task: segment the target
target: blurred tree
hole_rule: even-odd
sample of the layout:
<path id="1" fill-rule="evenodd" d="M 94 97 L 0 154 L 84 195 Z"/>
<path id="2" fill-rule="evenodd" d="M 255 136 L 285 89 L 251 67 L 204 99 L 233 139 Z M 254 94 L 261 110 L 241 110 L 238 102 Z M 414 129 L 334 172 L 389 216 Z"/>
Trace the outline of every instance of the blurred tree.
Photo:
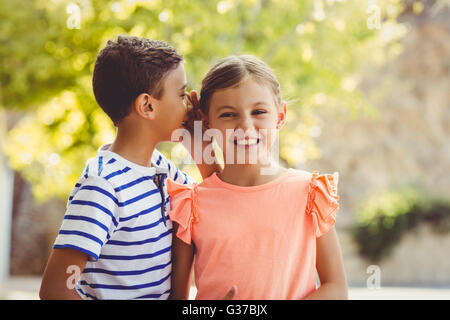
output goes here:
<path id="1" fill-rule="evenodd" d="M 198 90 L 203 76 L 217 60 L 228 55 L 247 53 L 254 54 L 265 60 L 275 71 L 280 81 L 284 97 L 289 101 L 288 122 L 280 135 L 280 156 L 291 165 L 321 156 L 312 139 L 320 134 L 321 128 L 312 114 L 315 108 L 338 110 L 345 116 L 356 116 L 362 112 L 376 115 L 357 88 L 363 67 L 379 65 L 402 50 L 397 40 L 405 33 L 405 27 L 395 21 L 402 8 L 400 0 L 380 0 L 375 2 L 381 13 L 381 29 L 372 28 L 367 22 L 374 11 L 367 11 L 368 2 L 355 0 L 235 0 L 214 1 L 206 0 L 124 0 L 120 1 L 60 0 L 0 0 L 0 107 L 8 109 L 27 109 L 24 117 L 9 133 L 6 148 L 12 167 L 20 172 L 32 185 L 37 199 L 43 200 L 53 196 L 66 197 L 81 173 L 86 159 L 95 155 L 96 150 L 102 143 L 111 142 L 114 136 L 114 127 L 97 106 L 92 93 L 91 78 L 96 55 L 106 42 L 120 34 L 127 34 L 164 40 L 175 46 L 185 56 L 189 88 Z M 174 145 L 168 142 L 158 147 L 167 154 Z"/>

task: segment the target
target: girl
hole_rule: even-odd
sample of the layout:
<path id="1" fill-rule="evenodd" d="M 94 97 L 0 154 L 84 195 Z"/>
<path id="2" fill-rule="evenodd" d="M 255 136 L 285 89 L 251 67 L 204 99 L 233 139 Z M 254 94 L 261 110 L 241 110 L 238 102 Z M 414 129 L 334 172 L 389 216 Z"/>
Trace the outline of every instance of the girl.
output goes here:
<path id="1" fill-rule="evenodd" d="M 167 188 L 171 198 L 170 218 L 174 223 L 174 239 L 172 257 L 173 266 L 171 299 L 187 299 L 189 292 L 189 281 L 193 260 L 197 292 L 196 299 L 220 299 L 236 286 L 234 299 L 347 299 L 347 288 L 342 259 L 334 225 L 339 205 L 337 193 L 338 173 L 321 175 L 300 170 L 281 168 L 270 161 L 270 151 L 275 140 L 273 132 L 281 129 L 286 120 L 286 103 L 281 100 L 279 84 L 271 69 L 263 62 L 251 55 L 226 57 L 212 68 L 203 81 L 200 96 L 200 109 L 206 128 L 215 128 L 226 161 L 222 172 L 213 174 L 198 185 L 186 186 L 167 180 Z M 264 174 L 263 170 L 269 162 L 275 170 L 272 175 Z M 322 285 L 316 290 L 315 272 L 316 268 Z M 244 161 L 235 161 L 240 155 L 244 155 Z M 256 154 L 252 161 L 248 158 Z"/>

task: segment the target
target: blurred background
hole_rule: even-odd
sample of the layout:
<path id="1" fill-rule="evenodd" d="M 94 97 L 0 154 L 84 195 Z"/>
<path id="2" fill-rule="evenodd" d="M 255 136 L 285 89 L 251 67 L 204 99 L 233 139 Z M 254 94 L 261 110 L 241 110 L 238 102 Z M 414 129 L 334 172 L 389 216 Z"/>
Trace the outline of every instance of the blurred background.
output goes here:
<path id="1" fill-rule="evenodd" d="M 96 55 L 110 39 L 126 34 L 165 40 L 177 48 L 185 57 L 189 89 L 200 89 L 201 78 L 217 60 L 231 54 L 253 53 L 268 63 L 279 77 L 284 99 L 288 100 L 288 122 L 280 134 L 280 159 L 284 165 L 323 173 L 340 172 L 339 191 L 341 207 L 336 224 L 352 299 L 450 299 L 450 0 L 440 0 L 146 0 L 97 1 L 91 0 L 0 0 L 0 299 L 36 299 L 43 271 L 64 214 L 66 201 L 88 158 L 93 157 L 101 144 L 113 141 L 115 129 L 96 103 L 92 93 L 91 78 Z M 186 154 L 182 146 L 164 142 L 157 147 L 176 162 L 187 172 L 200 179 L 195 167 L 182 164 Z"/>

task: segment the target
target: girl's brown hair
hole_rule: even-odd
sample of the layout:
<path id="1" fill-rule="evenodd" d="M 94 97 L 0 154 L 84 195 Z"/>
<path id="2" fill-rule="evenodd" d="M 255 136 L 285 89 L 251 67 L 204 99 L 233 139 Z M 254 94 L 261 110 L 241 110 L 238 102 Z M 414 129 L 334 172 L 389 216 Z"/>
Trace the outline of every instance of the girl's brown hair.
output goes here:
<path id="1" fill-rule="evenodd" d="M 279 83 L 274 73 L 266 63 L 254 56 L 250 55 L 241 55 L 239 56 L 230 56 L 219 61 L 206 75 L 202 82 L 202 88 L 200 94 L 200 110 L 206 115 L 208 114 L 210 101 L 212 96 L 215 91 L 232 87 L 238 85 L 249 77 L 253 77 L 257 81 L 269 85 L 275 96 L 275 102 L 279 107 L 281 104 L 281 95 Z"/>

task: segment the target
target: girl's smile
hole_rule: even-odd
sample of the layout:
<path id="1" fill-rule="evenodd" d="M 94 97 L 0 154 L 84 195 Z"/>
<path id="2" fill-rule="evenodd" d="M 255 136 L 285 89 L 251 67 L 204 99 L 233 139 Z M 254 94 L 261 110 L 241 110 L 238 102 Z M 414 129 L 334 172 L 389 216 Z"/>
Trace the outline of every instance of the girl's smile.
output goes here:
<path id="1" fill-rule="evenodd" d="M 234 144 L 239 147 L 242 147 L 247 149 L 258 145 L 260 141 L 260 139 L 258 138 L 246 138 L 244 139 L 236 139 L 234 140 Z"/>

